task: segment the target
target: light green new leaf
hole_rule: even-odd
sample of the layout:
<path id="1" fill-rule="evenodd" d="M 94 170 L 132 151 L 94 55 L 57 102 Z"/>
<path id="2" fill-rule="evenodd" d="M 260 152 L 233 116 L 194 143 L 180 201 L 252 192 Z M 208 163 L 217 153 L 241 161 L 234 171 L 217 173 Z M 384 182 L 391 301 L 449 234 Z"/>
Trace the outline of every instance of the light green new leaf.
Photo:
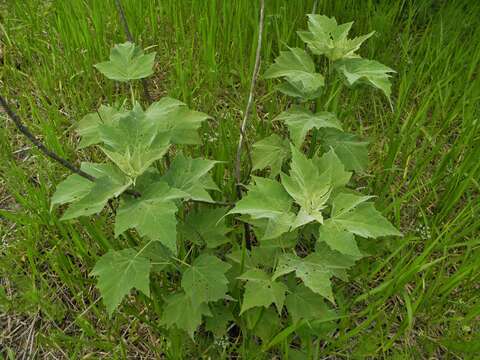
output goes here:
<path id="1" fill-rule="evenodd" d="M 326 151 L 333 149 L 335 153 L 345 166 L 345 170 L 350 171 L 362 172 L 368 167 L 368 142 L 362 141 L 355 135 L 338 131 L 334 129 L 322 129 L 321 142 L 323 146 L 323 150 Z"/>
<path id="2" fill-rule="evenodd" d="M 242 305 L 240 315 L 245 312 L 245 311 L 254 307 L 263 307 L 268 308 L 273 302 L 275 305 L 279 313 L 281 313 L 285 298 L 285 293 L 287 289 L 286 285 L 280 282 L 275 281 L 265 272 L 259 269 L 250 269 L 241 276 L 238 279 L 247 281 Z"/>
<path id="3" fill-rule="evenodd" d="M 253 170 L 262 169 L 270 166 L 270 176 L 275 177 L 280 173 L 283 162 L 290 155 L 288 141 L 275 134 L 274 134 L 257 142 L 252 145 L 252 154 Z"/>
<path id="4" fill-rule="evenodd" d="M 117 121 L 119 115 L 123 112 L 115 107 L 109 106 L 101 105 L 97 112 L 94 112 L 86 115 L 78 122 L 77 129 L 77 133 L 81 136 L 81 140 L 78 147 L 80 149 L 84 148 L 91 145 L 100 143 L 101 139 L 99 129 L 99 125 L 103 123 L 110 124 L 113 122 Z"/>
<path id="5" fill-rule="evenodd" d="M 304 100 L 309 100 L 317 98 L 320 94 L 321 90 L 324 85 L 324 79 L 322 75 L 315 72 L 315 65 L 311 57 L 307 54 L 305 50 L 297 48 L 289 48 L 289 51 L 281 51 L 280 56 L 275 59 L 275 63 L 270 66 L 265 73 L 265 78 L 268 79 L 281 77 L 286 79 L 288 83 L 279 88 L 282 92 L 288 95 L 301 98 Z"/>
<path id="6" fill-rule="evenodd" d="M 297 227 L 313 221 L 323 222 L 323 216 L 321 212 L 325 207 L 332 189 L 331 182 L 332 184 L 330 168 L 327 172 L 320 174 L 318 168 L 313 160 L 309 159 L 295 147 L 291 145 L 292 158 L 290 176 L 281 173 L 282 184 L 287 191 L 301 208 L 294 227 Z"/>
<path id="7" fill-rule="evenodd" d="M 124 43 L 115 45 L 111 50 L 110 53 L 109 61 L 96 64 L 95 67 L 108 78 L 117 81 L 126 82 L 130 80 L 141 79 L 149 76 L 153 74 L 153 69 L 155 56 L 155 52 L 144 54 L 144 50 L 129 41 Z"/>
<path id="8" fill-rule="evenodd" d="M 360 58 L 355 58 L 353 59 L 345 59 L 338 62 L 335 66 L 340 73 L 344 75 L 348 85 L 352 86 L 356 84 L 366 84 L 381 90 L 390 99 L 391 91 L 390 73 L 394 73 L 394 70 L 376 61 Z"/>
<path id="9" fill-rule="evenodd" d="M 215 209 L 203 208 L 197 211 L 193 211 L 188 214 L 184 222 L 180 224 L 179 229 L 185 238 L 196 244 L 201 245 L 206 244 L 208 248 L 214 248 L 222 245 L 230 241 L 227 235 L 233 229 L 226 225 L 225 220 L 226 209 L 220 207 Z"/>
<path id="10" fill-rule="evenodd" d="M 303 319 L 308 321 L 313 320 L 321 320 L 332 317 L 335 314 L 333 310 L 329 309 L 323 300 L 321 296 L 313 292 L 302 284 L 297 284 L 293 290 L 287 294 L 285 304 L 288 311 L 294 323 L 296 323 Z"/>
<path id="11" fill-rule="evenodd" d="M 308 27 L 309 31 L 301 31 L 297 32 L 301 39 L 306 42 L 313 54 L 320 55 L 324 55 L 333 61 L 345 58 L 359 57 L 355 53 L 360 47 L 363 42 L 373 35 L 374 32 L 358 37 L 352 39 L 348 39 L 348 34 L 352 26 L 353 22 L 346 23 L 338 25 L 336 19 L 322 15 L 314 14 L 308 14 Z"/>
<path id="12" fill-rule="evenodd" d="M 292 200 L 281 184 L 274 180 L 257 177 L 253 177 L 255 185 L 248 185 L 249 191 L 236 205 L 228 214 L 244 214 L 249 215 L 254 219 L 269 219 L 265 232 L 264 239 L 269 239 L 277 237 L 283 233 L 289 231 L 295 216 L 291 211 Z"/>
<path id="13" fill-rule="evenodd" d="M 98 277 L 97 287 L 98 287 L 102 296 L 108 312 L 110 316 L 121 302 L 125 295 L 129 293 L 132 288 L 136 288 L 148 296 L 150 295 L 149 280 L 151 265 L 148 259 L 140 255 L 134 249 L 126 249 L 118 251 L 110 250 L 97 261 L 91 274 Z"/>
<path id="14" fill-rule="evenodd" d="M 340 193 L 336 195 L 333 201 L 331 217 L 336 218 L 345 215 L 359 205 L 373 198 L 373 196 L 369 196 L 361 195 L 353 193 Z"/>
<path id="15" fill-rule="evenodd" d="M 171 187 L 179 189 L 188 194 L 187 198 L 200 201 L 213 202 L 213 201 L 207 190 L 212 188 L 213 181 L 208 173 L 218 161 L 216 161 L 200 158 L 193 158 L 187 157 L 182 154 L 178 154 L 171 164 L 167 172 L 162 179 L 168 183 Z"/>
<path id="16" fill-rule="evenodd" d="M 170 188 L 165 182 L 158 182 L 152 184 L 143 192 L 141 197 L 135 198 L 131 197 L 122 202 L 117 211 L 115 222 L 115 235 L 118 236 L 126 230 L 130 228 L 135 228 L 141 236 L 145 236 L 152 240 L 160 242 L 174 253 L 177 254 L 176 239 L 176 227 L 177 223 L 175 215 L 177 211 L 177 206 L 173 200 L 185 197 L 188 195 L 177 189 Z"/>
<path id="17" fill-rule="evenodd" d="M 293 254 L 289 254 L 288 253 L 280 256 L 278 264 L 272 279 L 277 278 L 288 273 L 295 272 L 297 277 L 301 279 L 306 286 L 316 293 L 324 297 L 332 302 L 334 302 L 330 278 L 333 274 L 325 264 L 321 261 L 322 259 L 315 253 L 313 253 L 304 258 L 300 258 Z"/>
<path id="18" fill-rule="evenodd" d="M 87 195 L 95 185 L 94 183 L 83 177 L 77 174 L 72 174 L 56 186 L 56 190 L 51 199 L 51 210 L 54 206 L 77 201 Z"/>
<path id="19" fill-rule="evenodd" d="M 152 104 L 145 112 L 146 119 L 158 124 L 158 131 L 169 133 L 171 143 L 176 144 L 201 144 L 198 130 L 203 122 L 210 117 L 208 115 L 197 111 L 191 110 L 181 101 L 168 97 L 164 97 L 159 101 Z"/>
<path id="20" fill-rule="evenodd" d="M 341 188 L 347 185 L 350 180 L 352 173 L 345 170 L 345 166 L 336 154 L 334 150 L 330 149 L 329 151 L 325 153 L 319 158 L 314 158 L 313 160 L 316 164 L 318 168 L 320 173 L 331 172 L 332 186 L 335 189 Z"/>
<path id="21" fill-rule="evenodd" d="M 159 131 L 159 124 L 146 117 L 140 105 L 136 104 L 132 110 L 124 113 L 119 116 L 117 121 L 110 123 L 104 123 L 99 125 L 100 137 L 104 145 L 101 150 L 123 171 L 132 178 L 135 178 L 142 174 L 153 162 L 163 157 L 169 147 L 170 135 L 166 132 Z"/>
<path id="22" fill-rule="evenodd" d="M 292 108 L 282 113 L 275 118 L 275 122 L 277 120 L 283 121 L 287 125 L 293 142 L 297 147 L 301 146 L 309 130 L 316 128 L 334 128 L 342 130 L 341 124 L 333 113 L 327 112 L 323 112 L 313 113 L 305 108 Z"/>
<path id="23" fill-rule="evenodd" d="M 336 211 L 329 220 L 335 224 L 338 227 L 360 236 L 368 238 L 376 238 L 382 236 L 403 236 L 380 212 L 376 210 L 373 204 L 367 202 L 351 207 L 349 211 Z M 338 197 L 346 194 L 340 194 L 334 200 L 333 207 L 337 209 L 345 205 L 339 205 Z"/>
<path id="24" fill-rule="evenodd" d="M 216 257 L 212 255 L 203 254 L 196 258 L 192 265 L 185 271 L 182 277 L 181 285 L 187 295 L 191 298 L 193 303 L 198 304 L 205 302 L 213 302 L 225 298 L 227 291 L 228 280 L 225 276 L 225 274 L 232 266 L 220 260 Z"/>
<path id="25" fill-rule="evenodd" d="M 161 324 L 165 325 L 168 329 L 175 325 L 179 329 L 185 330 L 193 340 L 195 330 L 202 324 L 202 316 L 213 316 L 207 304 L 203 303 L 199 304 L 191 299 L 190 297 L 183 293 L 178 293 L 169 296 L 166 300 L 167 303 L 164 309 L 161 320 Z"/>
<path id="26" fill-rule="evenodd" d="M 76 176 L 72 175 L 59 185 L 56 192 L 53 197 L 52 205 L 74 201 L 65 212 L 61 220 L 72 219 L 78 217 L 91 215 L 100 212 L 111 198 L 119 196 L 124 191 L 132 184 L 131 180 L 112 164 L 102 164 L 82 163 L 81 169 L 96 178 L 96 181 L 87 183 L 80 180 Z M 73 188 L 74 185 L 79 188 Z"/>

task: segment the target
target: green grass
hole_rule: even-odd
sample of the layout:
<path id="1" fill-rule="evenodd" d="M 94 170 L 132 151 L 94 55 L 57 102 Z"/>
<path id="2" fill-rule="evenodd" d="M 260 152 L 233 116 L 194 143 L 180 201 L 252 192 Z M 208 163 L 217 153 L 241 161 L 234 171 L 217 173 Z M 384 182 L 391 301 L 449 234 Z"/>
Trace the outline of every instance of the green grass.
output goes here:
<path id="1" fill-rule="evenodd" d="M 367 43 L 362 55 L 374 58 L 395 69 L 392 112 L 379 93 L 371 91 L 347 91 L 340 83 L 333 91 L 328 110 L 336 111 L 346 126 L 370 140 L 370 173 L 357 177 L 357 185 L 378 195 L 377 203 L 406 236 L 378 241 L 369 249 L 372 256 L 361 261 L 351 273 L 351 283 L 336 283 L 339 310 L 350 315 L 326 327 L 325 335 L 311 345 L 310 358 L 431 358 L 474 359 L 480 351 L 480 270 L 480 120 L 480 19 L 480 4 L 470 0 L 448 1 L 344 1 L 320 1 L 317 12 L 336 17 L 341 22 L 355 20 L 354 32 L 360 34 L 376 29 L 375 39 Z M 77 222 L 59 222 L 57 213 L 49 210 L 49 195 L 67 172 L 32 149 L 2 113 L 0 132 L 0 280 L 0 355 L 19 359 L 24 353 L 44 358 L 92 358 L 161 357 L 225 358 L 228 353 L 247 359 L 270 359 L 275 353 L 284 358 L 299 356 L 282 341 L 264 353 L 252 339 L 243 339 L 224 348 L 219 340 L 200 335 L 195 345 L 182 333 L 167 331 L 158 325 L 159 303 L 144 297 L 130 298 L 110 320 L 88 275 L 98 257 L 108 249 L 119 246 L 113 239 L 109 212 Z M 4 63 L 0 69 L 1 94 L 14 101 L 20 115 L 50 148 L 73 161 L 99 158 L 91 151 L 75 152 L 74 123 L 100 104 L 122 98 L 127 91 L 102 78 L 92 65 L 106 58 L 112 45 L 125 39 L 112 1 L 70 0 L 1 2 L 0 7 L 0 38 Z M 215 169 L 215 180 L 226 187 L 222 198 L 234 200 L 233 163 L 242 112 L 245 107 L 254 60 L 258 5 L 251 0 L 222 1 L 124 0 L 128 20 L 138 43 L 157 52 L 156 74 L 150 86 L 155 98 L 170 94 L 215 117 L 202 130 L 205 145 L 200 151 L 209 158 L 228 161 Z M 271 0 L 267 1 L 264 46 L 262 50 L 263 70 L 286 45 L 301 45 L 294 30 L 304 27 L 314 1 Z M 250 142 L 272 132 L 271 119 L 285 107 L 288 100 L 274 91 L 274 83 L 259 81 L 255 111 L 248 130 Z"/>

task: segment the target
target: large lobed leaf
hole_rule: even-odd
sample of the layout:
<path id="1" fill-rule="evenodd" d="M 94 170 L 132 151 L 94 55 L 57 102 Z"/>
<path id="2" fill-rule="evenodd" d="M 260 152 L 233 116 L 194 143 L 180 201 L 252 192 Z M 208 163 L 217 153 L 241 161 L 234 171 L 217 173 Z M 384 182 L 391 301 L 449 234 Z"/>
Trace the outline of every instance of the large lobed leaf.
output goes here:
<path id="1" fill-rule="evenodd" d="M 227 235 L 233 229 L 226 225 L 225 218 L 226 210 L 220 207 L 219 208 L 211 209 L 202 208 L 196 211 L 189 212 L 184 221 L 179 226 L 180 231 L 185 238 L 196 244 L 201 245 L 205 244 L 209 248 L 214 248 L 229 242 L 230 240 Z"/>
<path id="2" fill-rule="evenodd" d="M 324 85 L 324 79 L 322 75 L 315 72 L 315 66 L 313 61 L 305 50 L 297 48 L 289 48 L 289 51 L 282 51 L 279 57 L 275 58 L 275 63 L 268 68 L 264 75 L 266 79 L 283 77 L 287 82 L 278 89 L 289 96 L 302 98 L 304 100 L 309 100 L 317 98 L 320 94 L 321 90 Z"/>
<path id="3" fill-rule="evenodd" d="M 274 281 L 268 274 L 261 270 L 256 268 L 247 271 L 238 278 L 241 280 L 246 280 L 245 291 L 240 314 L 244 313 L 247 310 L 256 307 L 268 307 L 273 303 L 274 303 L 279 313 L 281 313 L 285 299 L 285 293 L 287 289 L 286 285 L 280 282 Z"/>
<path id="4" fill-rule="evenodd" d="M 372 203 L 366 201 L 372 197 L 351 194 L 339 193 L 333 201 L 332 211 L 332 215 L 329 221 L 338 227 L 360 236 L 370 238 L 393 235 L 394 236 L 401 236 L 401 233 L 386 219 L 377 211 Z"/>
<path id="5" fill-rule="evenodd" d="M 132 178 L 135 178 L 142 174 L 155 161 L 163 157 L 170 145 L 170 133 L 159 130 L 159 125 L 157 121 L 153 121 L 146 116 L 139 104 L 136 104 L 132 110 L 124 113 L 119 117 L 117 121 L 109 123 L 103 123 L 99 125 L 100 138 L 103 144 L 102 149 L 105 154 L 123 171 Z"/>
<path id="6" fill-rule="evenodd" d="M 309 31 L 299 31 L 298 34 L 303 41 L 306 42 L 310 50 L 317 55 L 324 55 L 332 61 L 335 61 L 344 58 L 359 57 L 355 53 L 360 47 L 363 42 L 373 35 L 374 32 L 358 37 L 351 39 L 348 38 L 348 34 L 352 26 L 353 22 L 346 23 L 338 25 L 336 19 L 322 15 L 314 14 L 308 14 L 308 27 Z"/>
<path id="7" fill-rule="evenodd" d="M 193 158 L 187 157 L 182 154 L 178 154 L 173 161 L 165 175 L 161 178 L 172 187 L 181 190 L 187 194 L 186 198 L 206 202 L 214 202 L 207 190 L 219 190 L 208 172 L 219 162 L 201 158 Z"/>
<path id="8" fill-rule="evenodd" d="M 203 121 L 209 118 L 207 114 L 189 109 L 186 104 L 178 100 L 169 97 L 165 97 L 154 103 L 145 111 L 145 116 L 150 120 L 158 124 L 158 130 L 169 133 L 171 143 L 176 144 L 199 144 L 201 143 L 198 131 Z"/>
<path id="9" fill-rule="evenodd" d="M 224 274 L 230 269 L 231 265 L 220 260 L 216 257 L 212 255 L 202 254 L 196 258 L 191 266 L 183 273 L 181 284 L 186 294 L 191 298 L 193 302 L 198 304 L 216 301 L 226 297 L 228 281 Z"/>
<path id="10" fill-rule="evenodd" d="M 228 214 L 242 214 L 249 215 L 254 219 L 268 219 L 268 223 L 265 232 L 264 239 L 269 239 L 277 237 L 283 233 L 289 231 L 295 216 L 291 211 L 292 200 L 281 184 L 274 180 L 257 177 L 253 177 L 255 184 L 249 186 L 247 195 L 237 202 L 235 206 Z"/>
<path id="11" fill-rule="evenodd" d="M 56 191 L 52 197 L 51 206 L 71 203 L 61 219 L 66 220 L 94 214 L 100 212 L 111 198 L 117 197 L 131 185 L 131 180 L 126 176 L 113 164 L 104 164 L 82 163 L 81 169 L 97 179 L 92 182 L 76 174 L 71 175 L 58 185 Z"/>
<path id="12" fill-rule="evenodd" d="M 164 307 L 161 322 L 169 328 L 176 326 L 177 328 L 185 330 L 193 340 L 195 330 L 202 324 L 202 316 L 212 316 L 210 309 L 206 303 L 198 303 L 184 293 L 178 293 L 169 296 L 166 300 L 166 306 Z"/>
<path id="13" fill-rule="evenodd" d="M 394 73 L 394 70 L 374 60 L 370 60 L 361 58 L 355 58 L 351 59 L 344 59 L 335 64 L 335 66 L 340 73 L 343 74 L 348 85 L 351 86 L 358 84 L 366 84 L 381 90 L 389 99 L 392 91 L 391 90 L 390 73 Z"/>
<path id="14" fill-rule="evenodd" d="M 280 173 L 283 163 L 290 153 L 287 140 L 280 138 L 277 134 L 273 134 L 253 144 L 252 157 L 253 166 L 252 170 L 265 169 L 263 168 L 270 167 L 270 176 L 275 177 Z"/>
<path id="15" fill-rule="evenodd" d="M 291 137 L 294 144 L 299 147 L 301 146 L 309 130 L 316 128 L 335 128 L 339 130 L 342 130 L 341 124 L 333 113 L 327 112 L 321 112 L 315 113 L 303 108 L 292 108 L 283 112 L 274 119 L 282 121 L 287 125 L 290 132 Z"/>
<path id="16" fill-rule="evenodd" d="M 151 265 L 149 260 L 132 249 L 126 249 L 118 251 L 110 250 L 97 261 L 91 274 L 98 277 L 97 287 L 98 287 L 102 296 L 108 312 L 111 315 L 121 302 L 124 296 L 128 294 L 132 288 L 136 288 L 148 296 L 150 295 L 149 280 Z"/>
<path id="17" fill-rule="evenodd" d="M 313 160 L 309 159 L 295 147 L 291 145 L 292 158 L 290 175 L 281 174 L 282 185 L 300 207 L 294 227 L 301 226 L 312 221 L 323 222 L 322 208 L 324 209 L 329 198 L 332 188 L 332 182 L 331 169 L 329 168 L 324 172 L 320 173 L 319 169 Z"/>
<path id="18" fill-rule="evenodd" d="M 146 236 L 151 240 L 160 242 L 174 253 L 177 254 L 176 239 L 176 227 L 177 223 L 176 218 L 177 207 L 174 200 L 183 198 L 189 195 L 179 190 L 169 187 L 167 183 L 160 181 L 152 184 L 143 192 L 141 197 L 137 198 L 130 197 L 122 202 L 117 211 L 115 222 L 115 233 L 117 237 L 129 228 L 135 228 L 141 236 Z"/>
<path id="19" fill-rule="evenodd" d="M 115 45 L 111 50 L 110 53 L 109 61 L 96 64 L 95 67 L 108 78 L 114 80 L 124 82 L 147 77 L 153 74 L 153 68 L 155 56 L 155 52 L 144 54 L 144 50 L 129 41 L 124 43 Z"/>
<path id="20" fill-rule="evenodd" d="M 368 165 L 368 142 L 360 140 L 357 135 L 342 132 L 335 129 L 322 129 L 321 134 L 321 142 L 324 152 L 333 149 L 344 165 L 346 170 L 351 171 L 364 172 Z"/>

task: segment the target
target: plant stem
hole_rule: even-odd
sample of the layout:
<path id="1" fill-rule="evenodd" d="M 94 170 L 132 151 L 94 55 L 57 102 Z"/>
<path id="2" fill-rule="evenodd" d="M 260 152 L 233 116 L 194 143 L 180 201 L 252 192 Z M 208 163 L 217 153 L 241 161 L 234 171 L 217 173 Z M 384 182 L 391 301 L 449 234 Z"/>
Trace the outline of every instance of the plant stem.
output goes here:
<path id="1" fill-rule="evenodd" d="M 247 177 L 249 177 L 249 173 L 252 167 L 252 163 L 251 152 L 248 143 L 246 140 L 246 127 L 251 111 L 253 105 L 255 85 L 258 78 L 261 60 L 261 50 L 263 33 L 264 23 L 264 16 L 265 0 L 260 0 L 260 14 L 258 35 L 257 44 L 255 63 L 250 86 L 250 90 L 247 104 L 242 123 L 241 123 L 239 140 L 237 148 L 235 167 L 236 189 L 238 199 L 242 199 L 241 176 L 241 154 L 244 143 L 245 145 L 250 164 L 249 171 Z M 251 248 L 251 233 L 249 224 L 244 223 L 244 228 L 247 248 Z"/>

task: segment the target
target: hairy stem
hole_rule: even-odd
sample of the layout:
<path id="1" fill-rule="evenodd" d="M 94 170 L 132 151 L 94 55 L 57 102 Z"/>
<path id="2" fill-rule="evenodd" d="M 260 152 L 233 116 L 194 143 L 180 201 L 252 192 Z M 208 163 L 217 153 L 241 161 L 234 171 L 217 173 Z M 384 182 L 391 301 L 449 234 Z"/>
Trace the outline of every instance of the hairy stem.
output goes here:
<path id="1" fill-rule="evenodd" d="M 238 199 L 242 199 L 241 176 L 241 155 L 243 146 L 245 145 L 250 164 L 250 165 L 247 177 L 249 176 L 250 169 L 252 168 L 252 162 L 251 153 L 246 136 L 246 126 L 249 119 L 254 100 L 254 92 L 259 73 L 261 60 L 261 50 L 263 33 L 264 23 L 264 12 L 265 2 L 264 0 L 260 0 L 260 14 L 258 36 L 256 53 L 254 69 L 252 75 L 248 100 L 242 123 L 241 123 L 239 140 L 237 148 L 235 166 L 236 190 Z M 249 224 L 244 223 L 245 236 L 248 249 L 251 245 L 251 233 Z"/>

